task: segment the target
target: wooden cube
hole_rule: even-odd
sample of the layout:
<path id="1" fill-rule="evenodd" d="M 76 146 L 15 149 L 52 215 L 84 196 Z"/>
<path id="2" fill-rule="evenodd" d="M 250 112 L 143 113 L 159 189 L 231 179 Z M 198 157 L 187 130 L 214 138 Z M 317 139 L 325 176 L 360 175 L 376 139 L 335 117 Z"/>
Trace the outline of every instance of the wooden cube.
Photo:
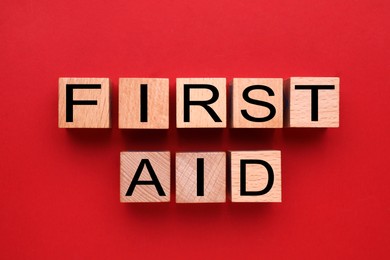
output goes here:
<path id="1" fill-rule="evenodd" d="M 169 129 L 169 79 L 153 78 L 119 78 L 119 129 Z"/>
<path id="2" fill-rule="evenodd" d="M 121 152 L 120 157 L 120 202 L 170 202 L 170 152 L 166 151 L 162 152 Z"/>
<path id="3" fill-rule="evenodd" d="M 288 127 L 299 127 L 322 128 L 339 127 L 339 77 L 293 77 L 285 82 L 285 90 L 287 99 L 285 125 Z"/>
<path id="4" fill-rule="evenodd" d="M 177 78 L 176 80 L 177 120 L 177 128 L 226 128 L 226 78 Z"/>
<path id="5" fill-rule="evenodd" d="M 108 78 L 59 78 L 59 119 L 58 124 L 59 128 L 111 128 L 110 115 L 110 82 Z"/>
<path id="6" fill-rule="evenodd" d="M 176 153 L 176 202 L 181 203 L 217 203 L 226 202 L 226 156 L 225 152 L 196 152 L 192 153 Z"/>
<path id="7" fill-rule="evenodd" d="M 230 151 L 231 169 L 231 190 L 232 202 L 281 202 L 281 151 Z"/>
<path id="8" fill-rule="evenodd" d="M 232 86 L 232 117 L 231 126 L 234 128 L 283 128 L 283 79 L 279 78 L 234 78 Z"/>

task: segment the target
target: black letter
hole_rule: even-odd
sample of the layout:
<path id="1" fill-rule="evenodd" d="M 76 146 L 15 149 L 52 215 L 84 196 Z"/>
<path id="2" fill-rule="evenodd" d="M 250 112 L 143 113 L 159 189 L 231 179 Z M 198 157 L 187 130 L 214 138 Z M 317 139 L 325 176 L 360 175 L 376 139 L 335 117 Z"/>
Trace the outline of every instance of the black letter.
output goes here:
<path id="1" fill-rule="evenodd" d="M 318 121 L 318 92 L 320 89 L 325 90 L 331 90 L 335 89 L 335 86 L 333 85 L 296 85 L 295 88 L 297 90 L 311 90 L 311 111 L 311 121 Z"/>
<path id="2" fill-rule="evenodd" d="M 274 173 L 272 168 L 270 164 L 265 161 L 261 160 L 251 160 L 247 159 L 249 160 L 241 160 L 240 163 L 240 195 L 243 196 L 248 196 L 263 195 L 269 192 L 271 189 L 273 185 L 274 181 Z M 246 188 L 246 164 L 258 164 L 262 165 L 267 169 L 268 175 L 268 182 L 266 186 L 263 190 L 259 191 L 247 191 Z"/>
<path id="3" fill-rule="evenodd" d="M 162 187 L 148 159 L 142 159 L 138 167 L 131 183 L 126 194 L 126 196 L 132 196 L 132 194 L 137 184 L 138 185 L 155 185 L 157 191 L 160 197 L 161 196 L 166 196 Z M 147 181 L 143 180 L 139 180 L 140 176 L 145 165 L 152 179 L 153 180 Z"/>
<path id="4" fill-rule="evenodd" d="M 204 196 L 204 158 L 197 158 L 197 196 Z"/>
<path id="5" fill-rule="evenodd" d="M 73 100 L 73 89 L 101 89 L 101 85 L 99 84 L 66 84 L 66 122 L 73 122 L 73 105 L 97 105 L 97 101 L 95 100 Z"/>
<path id="6" fill-rule="evenodd" d="M 276 112 L 276 111 L 275 107 L 271 104 L 267 102 L 253 99 L 249 97 L 249 92 L 253 90 L 263 90 L 267 92 L 269 96 L 273 96 L 275 95 L 272 89 L 266 86 L 262 85 L 254 85 L 247 87 L 243 92 L 243 98 L 246 102 L 262 106 L 267 107 L 270 111 L 269 115 L 263 118 L 260 118 L 254 117 L 248 114 L 247 110 L 241 110 L 241 115 L 242 113 L 243 117 L 250 121 L 257 122 L 265 122 L 270 120 L 275 116 Z"/>
<path id="7" fill-rule="evenodd" d="M 141 122 L 148 122 L 148 91 L 147 84 L 141 84 L 140 100 L 141 104 L 140 113 Z"/>
<path id="8" fill-rule="evenodd" d="M 189 122 L 190 120 L 190 106 L 193 105 L 198 105 L 203 107 L 208 112 L 215 122 L 222 122 L 222 121 L 218 116 L 213 109 L 211 109 L 209 105 L 213 103 L 218 100 L 219 94 L 218 90 L 215 86 L 207 84 L 184 84 L 184 122 Z M 211 99 L 204 101 L 190 101 L 190 91 L 191 87 L 193 89 L 207 89 L 211 91 L 213 95 Z"/>

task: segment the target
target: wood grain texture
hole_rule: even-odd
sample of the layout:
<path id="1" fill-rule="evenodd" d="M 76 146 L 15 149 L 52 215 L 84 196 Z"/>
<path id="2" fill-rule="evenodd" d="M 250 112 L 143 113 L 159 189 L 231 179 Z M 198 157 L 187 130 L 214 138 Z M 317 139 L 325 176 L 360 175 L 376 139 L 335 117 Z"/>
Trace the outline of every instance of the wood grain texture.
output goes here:
<path id="1" fill-rule="evenodd" d="M 170 152 L 166 151 L 160 152 L 120 152 L 120 202 L 170 202 Z M 155 186 L 153 185 L 137 185 L 134 190 L 132 196 L 126 196 L 126 192 L 128 191 L 130 184 L 142 159 L 148 159 L 163 189 L 166 196 L 159 196 Z M 152 180 L 146 167 L 144 167 L 139 180 Z"/>
<path id="2" fill-rule="evenodd" d="M 279 78 L 234 78 L 232 84 L 232 115 L 231 126 L 234 128 L 283 128 L 283 79 Z M 247 119 L 242 115 L 241 110 L 246 110 L 248 114 L 254 117 L 263 118 L 270 114 L 270 110 L 266 107 L 249 103 L 243 99 L 243 94 L 244 90 L 253 85 L 263 85 L 271 88 L 275 96 L 271 96 L 265 91 L 260 89 L 256 90 L 252 90 L 249 94 L 249 98 L 262 101 L 272 104 L 276 110 L 276 114 L 271 120 L 264 122 L 254 122 Z"/>
<path id="3" fill-rule="evenodd" d="M 155 78 L 119 78 L 119 129 L 169 129 L 169 79 Z M 141 84 L 147 84 L 147 122 L 141 122 L 140 113 L 141 107 L 140 103 L 141 89 Z"/>
<path id="4" fill-rule="evenodd" d="M 111 128 L 110 111 L 110 82 L 108 78 L 59 78 L 58 121 L 59 128 Z M 98 105 L 73 105 L 73 122 L 66 122 L 66 84 L 101 84 L 101 89 L 73 89 L 73 100 L 96 100 Z"/>
<path id="5" fill-rule="evenodd" d="M 176 203 L 221 203 L 226 202 L 226 152 L 195 152 L 193 153 L 176 153 Z M 197 158 L 204 158 L 204 196 L 197 196 Z"/>
<path id="6" fill-rule="evenodd" d="M 231 173 L 231 190 L 232 202 L 282 202 L 281 191 L 281 151 L 230 151 Z M 274 182 L 270 191 L 264 195 L 254 196 L 244 196 L 240 195 L 240 161 L 244 159 L 259 159 L 268 162 L 271 166 L 274 172 Z M 246 167 L 246 187 L 247 191 L 259 191 L 264 189 L 268 182 L 268 172 L 264 166 L 257 164 L 248 164 Z"/>
<path id="7" fill-rule="evenodd" d="M 177 128 L 226 128 L 226 112 L 227 108 L 226 93 L 226 78 L 176 78 L 176 116 Z M 190 122 L 184 122 L 184 84 L 207 84 L 215 86 L 218 90 L 219 94 L 218 100 L 209 106 L 217 113 L 222 122 L 215 122 L 208 112 L 202 106 L 190 106 Z M 190 100 L 195 101 L 209 100 L 212 96 L 212 92 L 207 89 L 192 89 L 190 92 Z"/>
<path id="8" fill-rule="evenodd" d="M 285 127 L 297 127 L 324 128 L 339 127 L 339 77 L 293 77 L 285 82 L 285 92 L 288 102 L 286 105 L 285 122 Z M 335 90 L 318 90 L 318 121 L 311 121 L 311 104 L 312 103 L 310 90 L 296 90 L 295 85 L 335 85 Z"/>

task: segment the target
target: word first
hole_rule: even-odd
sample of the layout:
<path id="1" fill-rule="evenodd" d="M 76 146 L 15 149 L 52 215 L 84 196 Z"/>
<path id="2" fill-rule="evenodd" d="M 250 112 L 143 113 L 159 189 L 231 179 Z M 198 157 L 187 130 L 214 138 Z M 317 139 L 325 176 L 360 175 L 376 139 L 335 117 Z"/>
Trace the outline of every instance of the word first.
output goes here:
<path id="1" fill-rule="evenodd" d="M 279 78 L 234 78 L 230 85 L 229 92 L 230 107 L 228 108 L 227 84 L 225 78 L 176 78 L 176 128 L 227 128 L 227 118 L 230 118 L 230 128 L 271 128 L 294 127 L 339 127 L 339 77 L 292 77 L 286 80 Z M 111 128 L 111 119 L 110 80 L 106 78 L 59 78 L 59 128 Z M 161 78 L 119 78 L 119 129 L 169 129 L 169 79 Z"/>

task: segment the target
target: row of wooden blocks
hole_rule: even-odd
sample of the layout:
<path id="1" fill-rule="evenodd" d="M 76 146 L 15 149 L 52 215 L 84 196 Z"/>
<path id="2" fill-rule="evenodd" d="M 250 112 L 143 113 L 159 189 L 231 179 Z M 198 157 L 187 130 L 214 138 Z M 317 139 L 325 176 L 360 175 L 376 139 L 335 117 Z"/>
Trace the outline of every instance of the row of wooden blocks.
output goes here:
<path id="1" fill-rule="evenodd" d="M 175 170 L 175 191 L 177 203 L 221 203 L 226 202 L 226 180 L 227 176 L 226 163 L 230 166 L 230 190 L 232 202 L 281 202 L 281 151 L 231 151 L 227 162 L 225 152 L 176 152 Z M 171 165 L 170 152 L 163 151 L 161 152 L 121 152 L 120 157 L 120 202 L 170 202 Z"/>
<path id="2" fill-rule="evenodd" d="M 294 127 L 339 127 L 339 77 L 293 77 L 285 81 L 280 78 L 234 78 L 231 85 L 231 128 L 271 128 Z M 110 80 L 106 78 L 59 78 L 59 128 L 111 128 L 110 111 Z M 158 78 L 119 78 L 119 129 L 169 129 L 169 80 Z M 181 128 L 225 128 L 227 124 L 227 91 L 225 78 L 176 78 L 176 127 Z"/>

